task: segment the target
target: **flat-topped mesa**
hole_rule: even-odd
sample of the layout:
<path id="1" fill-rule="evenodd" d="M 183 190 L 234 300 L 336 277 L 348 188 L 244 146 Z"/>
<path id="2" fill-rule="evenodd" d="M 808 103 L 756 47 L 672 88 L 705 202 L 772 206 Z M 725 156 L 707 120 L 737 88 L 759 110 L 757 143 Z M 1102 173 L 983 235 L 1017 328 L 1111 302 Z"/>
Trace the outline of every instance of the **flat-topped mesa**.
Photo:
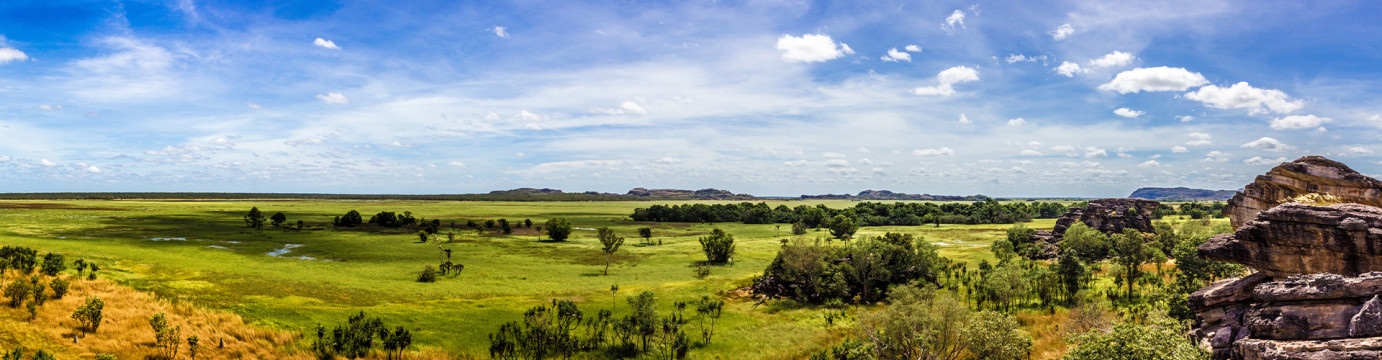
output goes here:
<path id="1" fill-rule="evenodd" d="M 1319 156 L 1306 156 L 1288 163 L 1284 163 L 1257 177 L 1253 183 L 1247 185 L 1228 202 L 1225 211 L 1235 229 L 1255 218 L 1258 213 L 1284 203 L 1288 199 L 1312 193 L 1335 196 L 1342 202 L 1378 206 L 1382 206 L 1382 181 L 1365 176 L 1338 162 Z"/>
<path id="2" fill-rule="evenodd" d="M 1245 265 L 1263 272 L 1272 277 L 1282 277 L 1295 274 L 1328 273 L 1351 276 L 1373 271 L 1382 271 L 1382 208 L 1353 204 L 1322 206 L 1286 203 L 1257 214 L 1255 219 L 1238 228 L 1233 234 L 1223 234 L 1212 237 L 1197 249 L 1200 257 Z"/>

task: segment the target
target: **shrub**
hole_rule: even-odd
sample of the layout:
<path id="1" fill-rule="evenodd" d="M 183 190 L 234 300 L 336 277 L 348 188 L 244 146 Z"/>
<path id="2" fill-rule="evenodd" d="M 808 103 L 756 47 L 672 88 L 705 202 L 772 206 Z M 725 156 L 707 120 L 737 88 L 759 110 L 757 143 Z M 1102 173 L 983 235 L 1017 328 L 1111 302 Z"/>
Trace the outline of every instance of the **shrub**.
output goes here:
<path id="1" fill-rule="evenodd" d="M 727 263 L 731 258 L 735 250 L 734 240 L 733 236 L 720 229 L 716 228 L 712 232 L 710 236 L 699 239 L 707 258 L 707 262 L 714 264 L 720 264 Z"/>
<path id="2" fill-rule="evenodd" d="M 828 228 L 832 236 L 841 240 L 849 240 L 858 229 L 859 225 L 852 218 L 842 215 L 837 215 L 828 223 Z"/>
<path id="3" fill-rule="evenodd" d="M 12 281 L 5 289 L 4 295 L 10 299 L 8 305 L 13 308 L 19 307 L 23 302 L 25 300 L 29 299 L 31 288 L 31 284 L 27 281 L 21 280 Z"/>
<path id="4" fill-rule="evenodd" d="M 100 353 L 95 356 L 94 360 L 118 360 L 118 356 L 117 358 L 114 354 L 106 353 Z"/>
<path id="5" fill-rule="evenodd" d="M 807 233 L 807 227 L 805 223 L 799 221 L 794 223 L 793 222 L 792 230 L 792 234 L 797 235 L 803 235 Z"/>
<path id="6" fill-rule="evenodd" d="M 431 265 L 427 265 L 422 271 L 417 278 L 417 281 L 420 282 L 431 283 L 436 281 L 436 271 Z"/>
<path id="7" fill-rule="evenodd" d="M 80 329 L 91 332 L 96 332 L 101 324 L 104 301 L 97 297 L 91 297 L 86 299 L 85 304 L 77 308 L 71 317 L 78 321 Z"/>
<path id="8" fill-rule="evenodd" d="M 50 287 L 52 288 L 54 294 L 53 297 L 55 299 L 62 299 L 65 295 L 71 282 L 58 278 L 54 278 L 50 283 Z"/>
<path id="9" fill-rule="evenodd" d="M 66 264 L 63 255 L 50 252 L 44 256 L 41 271 L 44 274 L 50 276 L 55 276 L 60 272 L 66 269 Z"/>
<path id="10" fill-rule="evenodd" d="M 547 221 L 543 226 L 547 230 L 549 238 L 553 241 L 564 241 L 570 236 L 572 229 L 571 224 L 564 218 L 554 218 Z"/>
<path id="11" fill-rule="evenodd" d="M 364 223 L 362 216 L 357 210 L 350 210 L 345 215 L 338 217 L 333 220 L 333 226 L 340 227 L 355 227 Z"/>

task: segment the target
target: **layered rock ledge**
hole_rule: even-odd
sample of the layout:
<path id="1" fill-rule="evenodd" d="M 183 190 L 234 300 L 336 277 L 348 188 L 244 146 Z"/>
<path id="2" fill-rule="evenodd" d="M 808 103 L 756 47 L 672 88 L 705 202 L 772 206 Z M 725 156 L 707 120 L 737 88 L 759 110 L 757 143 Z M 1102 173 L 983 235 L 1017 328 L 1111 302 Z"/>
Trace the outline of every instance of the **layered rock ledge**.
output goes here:
<path id="1" fill-rule="evenodd" d="M 1225 209 L 1226 215 L 1231 219 L 1232 225 L 1236 228 L 1255 218 L 1257 214 L 1281 204 L 1294 197 L 1312 193 L 1336 196 L 1344 202 L 1376 206 L 1382 206 L 1382 182 L 1363 175 L 1343 164 L 1320 156 L 1305 156 L 1289 163 L 1284 163 L 1257 177 L 1254 182 L 1245 186 L 1243 190 L 1230 199 Z"/>

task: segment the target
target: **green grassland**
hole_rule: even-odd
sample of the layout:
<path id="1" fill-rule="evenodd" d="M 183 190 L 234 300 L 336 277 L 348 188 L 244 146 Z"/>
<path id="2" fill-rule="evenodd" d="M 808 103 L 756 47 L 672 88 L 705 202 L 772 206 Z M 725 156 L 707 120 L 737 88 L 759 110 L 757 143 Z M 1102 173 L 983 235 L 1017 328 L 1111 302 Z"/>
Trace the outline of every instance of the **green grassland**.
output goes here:
<path id="1" fill-rule="evenodd" d="M 616 311 L 625 309 L 623 298 L 647 289 L 656 292 L 662 311 L 672 311 L 672 302 L 710 296 L 731 300 L 710 347 L 692 350 L 695 358 L 800 358 L 851 333 L 850 321 L 827 326 L 819 309 L 784 306 L 758 306 L 733 291 L 745 287 L 772 261 L 782 239 L 791 238 L 789 225 L 635 223 L 626 219 L 633 209 L 663 202 L 507 202 L 280 200 L 192 201 L 87 201 L 0 201 L 0 244 L 25 246 L 101 263 L 106 277 L 165 298 L 233 312 L 261 326 L 306 332 L 318 325 L 336 323 L 361 310 L 390 324 L 408 324 L 415 332 L 415 346 L 483 357 L 488 349 L 487 336 L 503 322 L 520 320 L 525 309 L 559 298 L 576 300 L 587 313 L 617 305 Z M 568 242 L 540 242 L 537 233 L 523 228 L 510 235 L 456 229 L 457 241 L 439 245 L 453 250 L 453 261 L 465 265 L 464 273 L 426 284 L 413 281 L 424 265 L 437 265 L 441 256 L 437 243 L 421 243 L 413 230 L 332 230 L 331 218 L 355 209 L 367 218 L 378 211 L 412 212 L 414 216 L 443 222 L 440 239 L 445 242 L 449 223 L 504 218 L 516 224 L 528 219 L 539 225 L 548 218 L 565 217 L 577 228 Z M 857 235 L 874 236 L 889 232 L 913 233 L 939 245 L 942 256 L 963 262 L 993 261 L 988 244 L 1002 237 L 1009 224 L 865 227 Z M 736 237 L 737 250 L 733 266 L 714 266 L 711 275 L 701 280 L 693 276 L 697 261 L 705 259 L 697 239 L 718 226 Z M 254 205 L 267 215 L 284 212 L 290 225 L 303 219 L 307 229 L 246 229 L 242 217 Z M 607 276 L 601 275 L 605 260 L 593 228 L 608 226 L 627 238 Z M 823 203 L 834 208 L 853 206 L 849 201 L 769 201 L 769 206 Z M 652 226 L 658 245 L 642 246 L 636 228 Z M 1049 230 L 1055 220 L 1042 218 L 1026 226 Z M 801 238 L 828 238 L 827 232 L 813 230 Z M 279 257 L 268 255 L 296 243 Z M 610 294 L 611 285 L 619 285 L 618 294 Z"/>

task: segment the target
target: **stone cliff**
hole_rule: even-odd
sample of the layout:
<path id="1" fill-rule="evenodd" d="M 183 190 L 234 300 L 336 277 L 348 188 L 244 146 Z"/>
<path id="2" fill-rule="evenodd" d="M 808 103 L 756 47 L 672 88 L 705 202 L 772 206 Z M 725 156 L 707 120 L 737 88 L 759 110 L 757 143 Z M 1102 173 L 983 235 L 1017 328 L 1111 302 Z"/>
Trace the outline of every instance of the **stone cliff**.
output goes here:
<path id="1" fill-rule="evenodd" d="M 1230 199 L 1225 211 L 1235 228 L 1254 218 L 1258 213 L 1283 203 L 1288 199 L 1301 195 L 1312 193 L 1334 195 L 1344 202 L 1376 206 L 1382 206 L 1382 182 L 1363 175 L 1343 164 L 1320 156 L 1305 156 L 1291 162 L 1282 164 L 1259 176 Z"/>
<path id="2" fill-rule="evenodd" d="M 1091 199 L 1086 207 L 1072 207 L 1058 219 L 1052 231 L 1039 231 L 1033 236 L 1034 250 L 1026 256 L 1036 259 L 1051 259 L 1059 256 L 1058 243 L 1062 240 L 1066 230 L 1077 222 L 1082 222 L 1091 228 L 1108 234 L 1121 233 L 1124 229 L 1132 228 L 1145 233 L 1155 232 L 1151 224 L 1154 211 L 1160 207 L 1160 202 L 1144 199 L 1119 198 Z"/>

